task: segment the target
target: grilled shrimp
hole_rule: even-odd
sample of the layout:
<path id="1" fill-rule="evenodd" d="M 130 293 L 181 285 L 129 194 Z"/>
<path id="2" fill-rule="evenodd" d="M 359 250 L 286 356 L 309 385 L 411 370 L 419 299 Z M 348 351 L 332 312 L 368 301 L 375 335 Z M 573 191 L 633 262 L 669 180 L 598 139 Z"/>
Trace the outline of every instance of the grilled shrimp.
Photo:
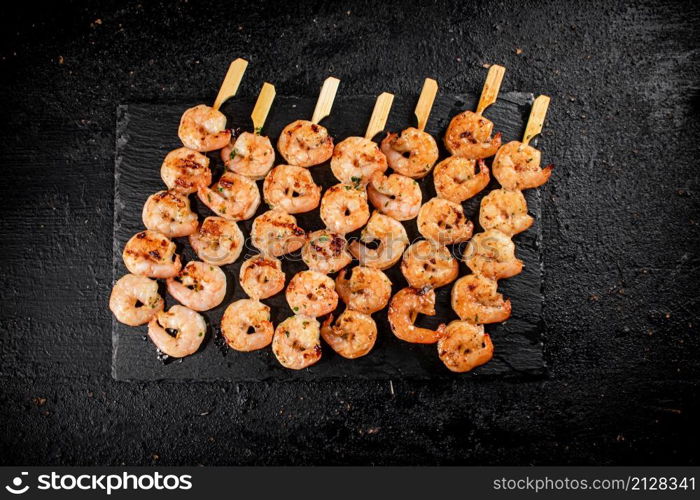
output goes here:
<path id="1" fill-rule="evenodd" d="M 142 212 L 142 218 L 144 225 L 147 229 L 157 231 L 171 238 L 185 236 L 189 235 L 197 231 L 198 223 L 198 218 L 196 213 L 192 212 L 188 196 L 174 191 L 160 191 L 150 196 L 144 205 Z"/>
<path id="2" fill-rule="evenodd" d="M 541 152 L 534 147 L 515 141 L 506 144 L 498 150 L 492 164 L 493 174 L 503 188 L 511 190 L 520 190 L 538 187 L 547 182 L 551 175 L 553 164 L 540 169 L 541 159 Z"/>
<path id="3" fill-rule="evenodd" d="M 265 176 L 273 166 L 275 157 L 274 150 L 269 138 L 248 132 L 243 132 L 236 139 L 232 138 L 230 143 L 220 151 L 222 160 L 228 169 L 236 173 L 256 180 L 264 178 Z"/>
<path id="4" fill-rule="evenodd" d="M 388 312 L 388 318 L 392 331 L 397 338 L 408 342 L 429 344 L 437 342 L 442 336 L 445 325 L 440 325 L 437 331 L 415 326 L 414 323 L 418 314 L 435 315 L 435 292 L 431 289 L 416 289 L 408 287 L 401 290 L 391 299 Z"/>
<path id="5" fill-rule="evenodd" d="M 364 189 L 358 186 L 351 184 L 339 184 L 329 188 L 324 194 L 321 200 L 320 209 L 320 217 L 328 229 L 339 234 L 345 234 L 364 226 L 369 218 L 369 207 L 367 201 L 367 195 Z"/>
<path id="6" fill-rule="evenodd" d="M 504 300 L 503 295 L 497 292 L 497 282 L 480 275 L 471 274 L 462 277 L 456 281 L 451 292 L 451 305 L 453 309 L 462 320 L 476 324 L 501 322 L 507 320 L 511 313 L 511 300 Z"/>
<path id="7" fill-rule="evenodd" d="M 494 123 L 478 114 L 471 111 L 464 111 L 453 118 L 449 125 L 444 138 L 444 142 L 447 149 L 451 154 L 469 159 L 481 159 L 493 156 L 501 145 L 501 132 L 491 138 Z"/>
<path id="8" fill-rule="evenodd" d="M 401 265 L 401 270 L 409 285 L 414 288 L 437 288 L 449 284 L 458 277 L 458 262 L 444 245 L 427 240 L 422 240 L 412 244 L 405 252 Z"/>
<path id="9" fill-rule="evenodd" d="M 127 274 L 119 279 L 115 284 L 111 292 L 109 304 L 110 309 L 118 321 L 129 326 L 138 326 L 149 322 L 154 315 L 163 310 L 164 306 L 163 298 L 159 295 L 157 282 L 146 277 L 132 274 Z"/>
<path id="10" fill-rule="evenodd" d="M 281 132 L 277 146 L 279 151 L 287 163 L 301 167 L 309 167 L 326 162 L 333 155 L 333 140 L 325 127 L 305 120 L 297 120 L 286 126 Z"/>
<path id="11" fill-rule="evenodd" d="M 320 360 L 322 353 L 320 341 L 320 326 L 318 321 L 312 317 L 300 315 L 295 315 L 286 319 L 278 325 L 275 331 L 272 343 L 272 351 L 280 363 L 286 368 L 298 370 L 311 366 Z"/>
<path id="12" fill-rule="evenodd" d="M 400 174 L 392 174 L 385 176 L 380 173 L 375 173 L 371 178 L 367 188 L 368 198 L 375 208 L 382 213 L 400 221 L 410 220 L 416 217 L 420 209 L 422 198 L 422 193 L 419 184 L 415 180 Z"/>
<path id="13" fill-rule="evenodd" d="M 171 357 L 180 358 L 193 354 L 198 350 L 205 337 L 207 326 L 203 317 L 198 313 L 186 307 L 179 305 L 174 305 L 167 311 L 159 311 L 157 315 L 150 320 L 148 328 L 148 336 L 160 351 Z"/>
<path id="14" fill-rule="evenodd" d="M 442 161 L 435 167 L 434 176 L 434 183 L 437 196 L 451 201 L 456 203 L 460 203 L 474 196 L 484 189 L 488 184 L 490 179 L 489 170 L 482 160 L 476 161 L 463 158 L 456 156 L 451 156 Z M 475 168 L 478 163 L 479 171 L 477 174 Z"/>
<path id="15" fill-rule="evenodd" d="M 232 220 L 247 220 L 254 215 L 261 202 L 260 193 L 255 181 L 244 176 L 230 172 L 225 172 L 212 187 L 202 187 L 198 189 L 198 197 L 204 204 L 219 216 Z"/>
<path id="16" fill-rule="evenodd" d="M 383 271 L 369 267 L 357 266 L 350 271 L 350 277 L 346 278 L 346 269 L 341 270 L 335 280 L 336 290 L 339 296 L 345 303 L 348 308 L 369 315 L 386 307 L 390 299 L 392 283 Z"/>
<path id="17" fill-rule="evenodd" d="M 156 231 L 146 230 L 136 234 L 126 243 L 123 253 L 123 259 L 127 268 L 131 273 L 152 278 L 168 278 L 177 274 L 180 270 L 182 265 L 174 243 L 164 235 Z"/>
<path id="18" fill-rule="evenodd" d="M 189 242 L 199 258 L 206 263 L 220 266 L 233 263 L 237 260 L 241 253 L 244 246 L 244 236 L 236 222 L 221 217 L 211 216 L 205 219 L 200 226 L 197 232 L 189 236 Z"/>
<path id="19" fill-rule="evenodd" d="M 361 185 L 366 185 L 369 181 L 370 177 L 376 172 L 384 173 L 388 167 L 386 157 L 380 150 L 376 143 L 370 140 L 360 137 L 348 137 L 335 147 L 331 161 L 331 169 L 336 178 L 342 183 L 349 183 Z"/>
<path id="20" fill-rule="evenodd" d="M 333 273 L 338 271 L 346 266 L 352 261 L 352 257 L 347 249 L 348 245 L 347 242 L 343 236 L 324 229 L 313 232 L 308 235 L 308 240 L 302 250 L 302 259 L 310 269 L 325 274 Z"/>
<path id="21" fill-rule="evenodd" d="M 196 192 L 199 187 L 205 187 L 210 185 L 212 181 L 212 175 L 209 165 L 210 161 L 208 157 L 201 153 L 184 147 L 173 150 L 166 156 L 161 167 L 161 177 L 168 189 L 176 191 L 186 195 Z"/>
<path id="22" fill-rule="evenodd" d="M 320 332 L 322 337 L 335 352 L 348 359 L 354 359 L 368 354 L 374 346 L 377 336 L 377 326 L 371 316 L 351 309 L 346 309 L 333 324 L 333 314 L 329 315 L 322 325 Z"/>
<path id="23" fill-rule="evenodd" d="M 466 218 L 462 205 L 442 198 L 432 198 L 421 207 L 417 219 L 417 228 L 421 235 L 427 239 L 446 245 L 466 241 L 471 238 L 473 229 L 473 223 Z"/>
<path id="24" fill-rule="evenodd" d="M 181 119 L 178 131 L 178 135 L 184 146 L 193 150 L 201 152 L 206 152 L 220 149 L 224 147 L 229 143 L 231 136 L 231 131 L 226 129 L 226 118 L 224 114 L 217 110 L 205 105 L 199 105 L 185 111 Z"/>
<path id="25" fill-rule="evenodd" d="M 296 218 L 283 210 L 279 209 L 273 209 L 262 214 L 254 220 L 251 231 L 251 243 L 263 254 L 278 257 L 295 251 L 301 248 L 306 241 L 305 231 L 296 224 Z"/>
<path id="26" fill-rule="evenodd" d="M 294 313 L 308 316 L 317 317 L 322 316 L 331 312 L 336 308 L 338 300 L 338 296 L 335 290 L 335 285 L 332 279 L 325 275 L 315 271 L 310 270 L 297 273 L 290 281 L 287 287 L 286 294 L 287 302 Z"/>
<path id="27" fill-rule="evenodd" d="M 410 127 L 402 131 L 400 135 L 389 133 L 381 143 L 381 150 L 386 156 L 389 166 L 396 172 L 405 176 L 417 179 L 425 177 L 436 163 L 439 153 L 438 147 L 434 138 L 429 133 Z"/>
<path id="28" fill-rule="evenodd" d="M 321 193 L 321 187 L 316 185 L 309 171 L 302 167 L 290 165 L 278 165 L 269 172 L 265 178 L 263 189 L 265 201 L 273 209 L 279 208 L 291 214 L 307 212 L 316 208 L 319 204 Z"/>
<path id="29" fill-rule="evenodd" d="M 404 227 L 399 221 L 375 211 L 370 218 L 366 226 L 362 231 L 359 240 L 355 240 L 350 243 L 349 249 L 353 256 L 359 261 L 360 265 L 383 270 L 393 266 L 401 257 L 409 241 Z"/>
<path id="30" fill-rule="evenodd" d="M 521 272 L 523 267 L 523 262 L 515 257 L 515 246 L 510 237 L 499 231 L 492 229 L 475 235 L 470 241 L 466 249 L 463 257 L 468 267 L 476 274 L 480 274 L 488 278 L 497 279 L 512 277 Z"/>
<path id="31" fill-rule="evenodd" d="M 223 300 L 226 294 L 226 274 L 217 266 L 196 261 L 190 261 L 175 277 L 167 279 L 167 288 L 171 296 L 187 307 L 196 311 L 207 311 L 219 305 Z"/>
<path id="32" fill-rule="evenodd" d="M 484 229 L 495 229 L 507 235 L 511 236 L 524 231 L 531 227 L 534 220 L 527 212 L 527 203 L 521 191 L 510 191 L 503 189 L 497 189 L 492 191 L 482 199 L 481 203 L 479 221 L 481 225 Z"/>
<path id="33" fill-rule="evenodd" d="M 228 346 L 237 351 L 248 352 L 264 348 L 271 343 L 274 332 L 274 328 L 270 318 L 270 307 L 256 300 L 242 299 L 232 303 L 226 308 L 221 321 L 221 332 Z"/>
<path id="34" fill-rule="evenodd" d="M 282 269 L 282 264 L 280 260 L 271 256 L 259 255 L 255 255 L 246 260 L 242 265 L 240 269 L 239 278 L 240 284 L 247 295 L 254 299 L 265 299 L 277 294 L 284 288 L 285 280 L 285 275 Z"/>
<path id="35" fill-rule="evenodd" d="M 493 356 L 493 345 L 489 334 L 485 333 L 483 325 L 477 325 L 464 321 L 455 320 L 447 325 L 444 336 L 439 340 L 437 346 L 439 358 L 449 370 L 460 373 L 469 371 L 488 362 Z"/>

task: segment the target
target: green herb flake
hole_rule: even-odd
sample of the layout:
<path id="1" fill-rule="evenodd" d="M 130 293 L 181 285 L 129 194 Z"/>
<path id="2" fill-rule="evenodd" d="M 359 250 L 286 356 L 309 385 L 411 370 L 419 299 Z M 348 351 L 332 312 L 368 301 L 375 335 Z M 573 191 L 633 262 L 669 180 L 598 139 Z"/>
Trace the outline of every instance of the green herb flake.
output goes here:
<path id="1" fill-rule="evenodd" d="M 299 309 L 299 308 L 300 307 L 296 306 L 292 308 L 295 313 L 298 313 Z"/>

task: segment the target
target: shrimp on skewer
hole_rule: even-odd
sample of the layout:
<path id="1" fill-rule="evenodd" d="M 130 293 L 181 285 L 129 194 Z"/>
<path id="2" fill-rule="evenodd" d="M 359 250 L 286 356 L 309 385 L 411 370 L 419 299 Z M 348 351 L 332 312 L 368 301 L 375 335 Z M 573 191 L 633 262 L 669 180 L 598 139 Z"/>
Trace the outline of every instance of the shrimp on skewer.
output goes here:
<path id="1" fill-rule="evenodd" d="M 390 167 L 397 173 L 416 179 L 426 176 L 435 164 L 439 155 L 438 147 L 434 138 L 424 130 L 427 123 L 438 88 L 436 80 L 426 78 L 414 112 L 417 119 L 417 128 L 410 127 L 402 131 L 400 135 L 389 133 L 381 143 L 381 150 L 386 156 Z"/>
<path id="2" fill-rule="evenodd" d="M 541 152 L 533 147 L 517 141 L 512 141 L 501 147 L 494 158 L 492 167 L 494 176 L 503 188 L 511 190 L 520 190 L 539 187 L 548 181 L 553 169 L 553 164 L 540 169 L 541 157 Z"/>
<path id="3" fill-rule="evenodd" d="M 275 158 L 274 149 L 268 137 L 262 136 L 248 132 L 244 132 L 236 137 L 232 137 L 231 142 L 221 150 L 221 157 L 227 169 L 233 172 L 250 178 L 256 180 L 264 178 L 273 166 Z"/>
<path id="4" fill-rule="evenodd" d="M 239 279 L 241 286 L 247 295 L 254 299 L 265 299 L 277 294 L 284 288 L 285 280 L 285 275 L 282 269 L 282 264 L 280 260 L 271 256 L 259 255 L 255 255 L 244 262 L 240 268 Z"/>
<path id="5" fill-rule="evenodd" d="M 449 370 L 460 373 L 467 372 L 488 362 L 493 356 L 493 345 L 489 334 L 485 333 L 483 325 L 477 325 L 464 321 L 453 321 L 447 325 L 444 335 L 437 343 L 438 353 L 441 360 Z"/>
<path id="6" fill-rule="evenodd" d="M 474 196 L 484 189 L 490 181 L 489 170 L 482 160 L 476 161 L 456 156 L 452 156 L 440 162 L 435 168 L 434 173 L 434 183 L 437 196 L 455 203 L 460 203 Z M 479 173 L 476 172 L 477 163 L 479 167 Z"/>
<path id="7" fill-rule="evenodd" d="M 286 368 L 298 370 L 311 366 L 320 360 L 322 353 L 320 338 L 320 324 L 313 316 L 295 315 L 280 323 L 275 330 L 272 343 L 272 351 L 279 362 Z"/>
<path id="8" fill-rule="evenodd" d="M 394 265 L 400 259 L 409 241 L 404 227 L 399 221 L 375 211 L 370 218 L 366 226 L 362 231 L 359 240 L 352 241 L 349 246 L 350 253 L 364 266 L 382 270 L 386 269 Z"/>
<path id="9" fill-rule="evenodd" d="M 335 290 L 335 285 L 332 279 L 325 275 L 315 271 L 310 270 L 297 273 L 290 281 L 287 287 L 286 294 L 287 302 L 294 313 L 308 316 L 317 317 L 322 316 L 331 312 L 336 308 L 338 300 L 338 296 Z"/>
<path id="10" fill-rule="evenodd" d="M 178 135 L 184 146 L 190 149 L 201 152 L 205 152 L 217 150 L 224 147 L 229 143 L 231 136 L 231 131 L 226 129 L 227 117 L 217 109 L 202 104 L 186 110 L 181 119 L 178 131 Z"/>
<path id="11" fill-rule="evenodd" d="M 495 229 L 509 236 L 512 236 L 526 230 L 533 225 L 534 219 L 527 212 L 527 203 L 521 191 L 510 191 L 503 189 L 497 189 L 492 191 L 482 199 L 480 209 L 479 222 L 484 229 Z"/>
<path id="12" fill-rule="evenodd" d="M 329 115 L 340 81 L 336 78 L 330 77 L 324 81 L 311 121 L 303 120 L 298 120 L 286 126 L 283 130 L 278 141 L 278 149 L 288 164 L 304 167 L 309 167 L 326 162 L 333 155 L 333 140 L 327 129 L 318 123 Z"/>
<path id="13" fill-rule="evenodd" d="M 264 348 L 271 343 L 274 332 L 274 328 L 270 318 L 270 307 L 256 300 L 242 299 L 232 303 L 226 308 L 221 321 L 221 332 L 228 346 L 236 351 L 248 352 Z"/>
<path id="14" fill-rule="evenodd" d="M 381 270 L 368 267 L 358 266 L 350 270 L 350 275 L 346 279 L 346 269 L 341 270 L 335 280 L 336 291 L 348 308 L 369 315 L 386 307 L 390 299 L 392 285 L 390 280 Z"/>
<path id="15" fill-rule="evenodd" d="M 260 135 L 264 124 L 275 96 L 275 87 L 268 82 L 264 83 L 251 116 L 254 128 L 254 133 L 244 132 L 223 149 L 221 153 L 222 159 L 229 170 L 256 180 L 264 177 L 274 165 L 274 150 L 269 138 Z"/>
<path id="16" fill-rule="evenodd" d="M 410 286 L 417 289 L 428 288 L 436 288 L 447 285 L 456 279 L 458 275 L 458 262 L 444 245 L 427 240 L 421 240 L 408 247 L 403 256 L 401 271 Z"/>
<path id="17" fill-rule="evenodd" d="M 281 209 L 290 214 L 296 214 L 310 211 L 316 208 L 319 204 L 321 196 L 321 187 L 316 184 L 308 170 L 299 166 L 287 165 L 277 165 L 266 175 L 263 187 L 264 199 L 271 209 Z"/>
<path id="18" fill-rule="evenodd" d="M 325 274 L 333 273 L 338 271 L 348 265 L 352 260 L 352 255 L 347 251 L 348 244 L 343 236 L 327 230 L 320 230 L 309 234 L 308 239 L 302 250 L 302 259 L 310 269 Z"/>
<path id="19" fill-rule="evenodd" d="M 168 278 L 176 275 L 181 270 L 181 262 L 174 243 L 164 235 L 156 231 L 146 230 L 136 234 L 126 243 L 123 253 L 123 259 L 126 267 L 131 273 L 152 278 Z"/>
<path id="20" fill-rule="evenodd" d="M 159 311 L 157 315 L 150 320 L 148 328 L 148 335 L 159 350 L 171 357 L 180 358 L 193 354 L 198 350 L 206 334 L 207 326 L 203 317 L 198 313 L 186 307 L 179 305 L 174 305 L 167 311 Z"/>
<path id="21" fill-rule="evenodd" d="M 163 310 L 164 306 L 163 298 L 158 294 L 158 283 L 146 277 L 132 274 L 127 274 L 119 279 L 115 284 L 111 292 L 109 304 L 110 309 L 118 321 L 129 326 L 138 326 L 149 322 L 158 312 Z"/>
<path id="22" fill-rule="evenodd" d="M 226 274 L 217 266 L 196 261 L 191 261 L 174 277 L 167 279 L 167 288 L 171 296 L 187 307 L 196 311 L 204 311 L 212 309 L 222 302 L 226 294 Z"/>
<path id="23" fill-rule="evenodd" d="M 425 177 L 436 163 L 439 155 L 439 150 L 434 138 L 430 134 L 410 126 L 399 134 L 389 133 L 381 143 L 381 150 L 387 158 L 388 164 L 395 172 L 411 178 L 418 179 Z"/>
<path id="24" fill-rule="evenodd" d="M 422 198 L 422 193 L 419 185 L 415 180 L 400 174 L 391 174 L 388 176 L 384 176 L 380 173 L 375 173 L 371 178 L 367 188 L 368 197 L 370 201 L 378 211 L 399 221 L 411 220 L 417 216 L 421 206 Z"/>
<path id="25" fill-rule="evenodd" d="M 429 344 L 437 342 L 442 336 L 445 325 L 440 325 L 437 331 L 415 326 L 414 322 L 418 314 L 435 315 L 435 292 L 431 289 L 416 289 L 408 287 L 401 290 L 391 299 L 388 312 L 388 319 L 393 333 L 400 339 L 408 342 Z"/>
<path id="26" fill-rule="evenodd" d="M 198 197 L 206 206 L 219 216 L 232 220 L 247 220 L 254 215 L 261 202 L 259 189 L 254 181 L 244 176 L 226 171 L 212 187 L 202 187 L 198 189 Z"/>
<path id="27" fill-rule="evenodd" d="M 364 137 L 348 137 L 335 147 L 331 161 L 331 169 L 336 178 L 343 183 L 350 183 L 365 186 L 373 174 L 385 172 L 388 166 L 386 157 L 380 150 L 376 143 L 372 141 L 373 137 L 383 129 L 393 102 L 393 95 L 388 93 L 382 93 L 377 99 Z"/>
<path id="28" fill-rule="evenodd" d="M 329 188 L 324 194 L 321 200 L 320 211 L 320 217 L 328 229 L 339 234 L 345 234 L 353 231 L 365 225 L 370 216 L 366 193 L 361 187 L 351 184 L 338 184 Z"/>
<path id="29" fill-rule="evenodd" d="M 444 138 L 445 146 L 451 154 L 471 159 L 481 159 L 489 157 L 495 154 L 501 144 L 501 133 L 496 134 L 492 139 L 493 123 L 482 116 L 485 109 L 496 101 L 505 70 L 502 66 L 492 65 L 489 70 L 476 111 L 465 111 L 457 115 L 451 120 Z"/>
<path id="30" fill-rule="evenodd" d="M 324 163 L 332 156 L 334 147 L 333 140 L 326 128 L 318 124 L 305 120 L 297 120 L 286 126 L 281 132 L 277 146 L 280 153 L 288 164 L 306 168 Z"/>
<path id="31" fill-rule="evenodd" d="M 231 136 L 231 131 L 226 129 L 227 120 L 225 115 L 218 110 L 226 99 L 236 94 L 240 82 L 247 66 L 247 60 L 237 59 L 231 63 L 213 106 L 212 107 L 202 104 L 186 110 L 181 119 L 178 131 L 178 135 L 185 146 L 190 149 L 201 152 L 206 152 L 221 149 L 229 143 Z"/>
<path id="32" fill-rule="evenodd" d="M 523 266 L 523 262 L 515 257 L 515 246 L 510 237 L 497 230 L 492 229 L 477 234 L 470 240 L 463 257 L 467 265 L 475 274 L 479 274 L 492 279 L 499 279 L 511 277 L 521 273 Z"/>
<path id="33" fill-rule="evenodd" d="M 142 218 L 144 225 L 147 229 L 157 231 L 170 238 L 186 236 L 190 235 L 197 231 L 198 223 L 197 213 L 192 212 L 190 206 L 190 201 L 187 195 L 179 193 L 175 191 L 160 191 L 150 196 L 144 205 L 142 212 Z"/>
<path id="34" fill-rule="evenodd" d="M 455 282 L 451 292 L 451 306 L 461 319 L 475 324 L 486 323 L 495 323 L 507 320 L 511 313 L 511 300 L 504 300 L 503 295 L 497 292 L 497 282 L 480 275 L 473 274 L 464 276 Z"/>
<path id="35" fill-rule="evenodd" d="M 209 165 L 210 161 L 208 157 L 201 153 L 184 147 L 169 152 L 166 156 L 161 167 L 161 178 L 169 189 L 186 195 L 191 194 L 196 192 L 198 188 L 209 186 L 212 181 L 212 175 Z"/>
<path id="36" fill-rule="evenodd" d="M 295 251 L 301 248 L 306 241 L 306 235 L 304 230 L 296 224 L 296 218 L 292 215 L 280 209 L 274 209 L 266 212 L 257 217 L 253 222 L 251 233 L 251 241 L 254 247 L 258 249 L 262 254 L 278 257 Z"/>
<path id="37" fill-rule="evenodd" d="M 205 219 L 200 226 L 197 232 L 189 236 L 189 242 L 199 258 L 206 263 L 220 266 L 233 263 L 237 260 L 241 253 L 244 246 L 244 237 L 236 222 L 221 217 L 211 216 Z"/>
<path id="38" fill-rule="evenodd" d="M 348 137 L 337 145 L 334 150 L 331 161 L 331 169 L 335 177 L 342 183 L 362 185 L 366 185 L 373 174 L 377 172 L 384 173 L 388 167 L 386 156 L 380 150 L 376 143 L 367 138 L 359 137 Z"/>
<path id="39" fill-rule="evenodd" d="M 534 101 L 523 138 L 523 142 L 512 141 L 500 148 L 493 162 L 493 169 L 494 175 L 503 188 L 511 190 L 520 190 L 538 187 L 547 182 L 551 175 L 553 164 L 540 169 L 541 157 L 541 152 L 529 145 L 529 141 L 541 132 L 550 100 L 548 96 L 540 95 Z"/>
<path id="40" fill-rule="evenodd" d="M 329 315 L 322 325 L 320 332 L 321 336 L 335 352 L 348 359 L 354 359 L 368 354 L 374 346 L 377 336 L 377 326 L 371 316 L 351 309 L 346 309 L 333 324 L 333 314 Z"/>
<path id="41" fill-rule="evenodd" d="M 421 207 L 418 214 L 417 223 L 418 230 L 424 238 L 446 245 L 453 244 L 469 240 L 471 238 L 473 229 L 473 223 L 466 218 L 462 205 L 442 198 L 432 198 Z"/>

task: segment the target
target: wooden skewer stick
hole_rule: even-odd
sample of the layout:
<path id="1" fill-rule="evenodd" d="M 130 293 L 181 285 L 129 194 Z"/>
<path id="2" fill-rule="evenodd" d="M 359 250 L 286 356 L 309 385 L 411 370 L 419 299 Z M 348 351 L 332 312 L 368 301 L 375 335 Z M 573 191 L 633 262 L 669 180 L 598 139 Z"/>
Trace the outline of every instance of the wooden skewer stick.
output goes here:
<path id="1" fill-rule="evenodd" d="M 498 95 L 505 71 L 504 66 L 492 65 L 489 70 L 476 111 L 477 115 L 481 115 L 485 109 L 496 101 Z"/>
<path id="2" fill-rule="evenodd" d="M 254 132 L 257 136 L 260 134 L 276 95 L 275 87 L 271 84 L 266 82 L 263 85 L 251 115 L 254 128 Z"/>
<path id="3" fill-rule="evenodd" d="M 389 93 L 383 92 L 377 99 L 366 131 L 365 138 L 370 140 L 378 133 L 384 130 L 393 101 L 394 95 Z"/>
<path id="4" fill-rule="evenodd" d="M 311 121 L 316 124 L 325 118 L 330 114 L 334 100 L 340 81 L 340 80 L 334 77 L 328 77 L 324 82 L 315 107 Z"/>
<path id="5" fill-rule="evenodd" d="M 529 117 L 523 138 L 523 143 L 526 145 L 536 136 L 541 133 L 550 101 L 550 97 L 543 95 L 539 95 L 534 102 Z"/>
<path id="6" fill-rule="evenodd" d="M 230 64 L 228 71 L 222 84 L 213 106 L 214 109 L 218 110 L 225 101 L 236 94 L 244 73 L 249 62 L 239 57 Z"/>
<path id="7" fill-rule="evenodd" d="M 417 104 L 415 110 L 415 114 L 418 124 L 418 129 L 424 131 L 438 90 L 438 86 L 436 81 L 430 78 L 426 78 Z"/>

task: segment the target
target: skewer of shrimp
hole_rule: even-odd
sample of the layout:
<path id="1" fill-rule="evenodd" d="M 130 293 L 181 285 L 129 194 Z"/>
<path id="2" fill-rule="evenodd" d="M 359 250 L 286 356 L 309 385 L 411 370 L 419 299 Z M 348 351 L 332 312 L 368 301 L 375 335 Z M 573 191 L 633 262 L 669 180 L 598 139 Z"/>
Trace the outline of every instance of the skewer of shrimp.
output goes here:
<path id="1" fill-rule="evenodd" d="M 340 80 L 334 77 L 329 77 L 324 81 L 311 121 L 305 120 L 297 120 L 289 124 L 282 130 L 277 145 L 280 153 L 288 164 L 300 167 L 310 167 L 324 163 L 331 157 L 333 150 L 333 139 L 326 128 L 318 124 L 330 114 Z"/>
<path id="2" fill-rule="evenodd" d="M 234 172 L 256 180 L 262 179 L 273 166 L 275 158 L 274 149 L 268 137 L 260 135 L 276 94 L 275 87 L 266 81 L 263 85 L 251 115 L 253 126 L 253 132 L 243 132 L 237 137 L 232 137 L 228 145 L 221 150 L 221 158 L 228 169 Z"/>
<path id="3" fill-rule="evenodd" d="M 225 101 L 236 94 L 248 64 L 246 60 L 240 58 L 235 60 L 231 64 L 214 103 L 211 107 L 204 104 L 198 105 L 185 111 L 179 125 L 178 134 L 185 147 L 200 152 L 214 151 L 225 147 L 231 139 L 231 131 L 226 128 L 226 116 L 218 110 Z"/>
<path id="4" fill-rule="evenodd" d="M 438 88 L 437 81 L 426 77 L 415 111 L 415 115 L 417 119 L 417 127 L 408 127 L 399 134 L 390 133 L 381 141 L 381 150 L 386 156 L 390 167 L 397 173 L 416 179 L 424 178 L 431 170 L 438 158 L 439 152 L 435 139 L 424 130 L 426 126 Z"/>
<path id="5" fill-rule="evenodd" d="M 488 361 L 492 357 L 493 345 L 488 334 L 484 332 L 483 324 L 506 321 L 511 314 L 511 303 L 497 292 L 497 280 L 515 275 L 522 270 L 522 262 L 515 257 L 515 247 L 511 239 L 512 236 L 529 228 L 534 221 L 527 213 L 527 205 L 520 189 L 539 186 L 547 180 L 551 173 L 551 166 L 540 170 L 539 163 L 540 152 L 528 145 L 529 141 L 541 132 L 550 98 L 546 96 L 539 96 L 534 102 L 522 142 L 513 141 L 500 148 L 494 160 L 493 172 L 504 188 L 494 190 L 482 199 L 480 210 L 480 222 L 485 231 L 473 236 L 465 253 L 465 260 L 472 273 L 459 279 L 452 289 L 452 307 L 462 320 L 449 324 L 445 335 L 438 343 L 438 353 L 440 358 L 450 370 L 459 372 L 467 371 Z"/>
<path id="6" fill-rule="evenodd" d="M 491 65 L 475 112 L 468 110 L 456 115 L 451 121 L 446 132 L 444 139 L 445 146 L 451 154 L 473 160 L 486 158 L 495 154 L 501 144 L 501 134 L 499 133 L 492 137 L 493 122 L 482 116 L 485 109 L 496 101 L 505 71 L 504 67 L 497 65 Z"/>

